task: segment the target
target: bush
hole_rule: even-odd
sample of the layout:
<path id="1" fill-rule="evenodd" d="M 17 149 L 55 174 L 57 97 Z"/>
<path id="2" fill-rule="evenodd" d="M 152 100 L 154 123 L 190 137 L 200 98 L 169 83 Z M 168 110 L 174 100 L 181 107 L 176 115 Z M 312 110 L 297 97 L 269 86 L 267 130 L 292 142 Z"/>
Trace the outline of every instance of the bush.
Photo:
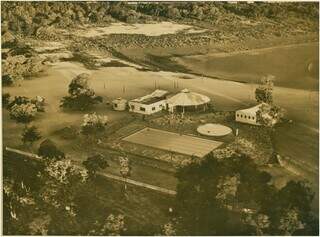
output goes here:
<path id="1" fill-rule="evenodd" d="M 41 137 L 40 133 L 35 126 L 33 126 L 25 128 L 22 134 L 22 139 L 21 139 L 24 145 L 25 144 L 28 142 L 29 142 L 31 146 L 35 141 L 39 140 Z"/>
<path id="2" fill-rule="evenodd" d="M 10 118 L 16 120 L 16 122 L 21 123 L 28 123 L 33 120 L 36 115 L 37 111 L 37 109 L 35 105 L 31 103 L 25 103 L 27 104 L 22 104 L 20 105 L 16 104 L 11 107 L 10 112 Z"/>
<path id="3" fill-rule="evenodd" d="M 10 94 L 8 93 L 4 93 L 2 96 L 2 107 L 5 108 L 7 107 L 10 102 Z"/>
<path id="4" fill-rule="evenodd" d="M 55 143 L 49 139 L 45 139 L 40 145 L 38 151 L 38 155 L 42 157 L 47 158 L 58 160 L 61 160 L 65 158 L 65 156 L 64 152 L 60 151 L 57 147 Z"/>
<path id="5" fill-rule="evenodd" d="M 19 105 L 26 104 L 30 103 L 30 99 L 24 96 L 15 96 L 13 100 L 14 101 L 11 101 L 8 105 L 8 109 L 10 109 L 15 105 Z"/>
<path id="6" fill-rule="evenodd" d="M 91 156 L 87 158 L 88 159 L 82 162 L 82 163 L 85 167 L 87 169 L 88 173 L 94 176 L 98 170 L 104 169 L 109 166 L 107 161 L 106 160 L 102 155 L 98 154 L 97 155 Z"/>
<path id="7" fill-rule="evenodd" d="M 3 75 L 2 78 L 2 86 L 10 86 L 14 84 L 14 80 L 13 77 L 7 74 L 5 75 Z"/>
<path id="8" fill-rule="evenodd" d="M 10 102 L 7 106 L 8 109 L 10 110 L 14 105 L 18 105 L 33 104 L 38 112 L 44 112 L 44 103 L 45 99 L 44 98 L 40 96 L 36 96 L 35 98 L 30 100 L 28 97 L 22 96 L 15 96 L 14 100 Z"/>
<path id="9" fill-rule="evenodd" d="M 96 96 L 94 91 L 93 90 L 89 88 L 88 81 L 89 75 L 85 73 L 82 73 L 73 79 L 69 85 L 69 96 L 64 97 L 61 101 L 60 107 L 71 109 L 81 110 L 85 110 L 89 108 L 95 104 L 101 103 L 103 100 L 101 96 Z"/>
<path id="10" fill-rule="evenodd" d="M 97 113 L 91 113 L 93 114 L 88 114 L 84 115 L 84 120 L 82 125 L 81 126 L 81 133 L 85 135 L 94 135 L 104 131 L 107 124 L 108 119 L 107 116 L 100 116 L 95 114 Z"/>

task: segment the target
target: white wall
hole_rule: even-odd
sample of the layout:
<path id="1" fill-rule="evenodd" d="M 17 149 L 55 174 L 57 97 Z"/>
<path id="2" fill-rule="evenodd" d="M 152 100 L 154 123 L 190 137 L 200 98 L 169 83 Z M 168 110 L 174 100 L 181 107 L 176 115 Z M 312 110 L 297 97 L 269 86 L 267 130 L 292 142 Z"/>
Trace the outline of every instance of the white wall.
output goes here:
<path id="1" fill-rule="evenodd" d="M 133 102 L 131 101 L 127 104 L 129 104 L 129 111 L 132 112 L 148 115 L 151 114 L 158 112 L 166 108 L 166 100 L 162 100 L 155 103 L 146 105 L 138 102 Z M 144 111 L 139 108 L 144 108 L 145 111 Z M 131 107 L 134 106 L 134 108 Z"/>
<path id="2" fill-rule="evenodd" d="M 238 123 L 239 122 L 255 125 L 259 125 L 256 121 L 256 115 L 254 115 L 240 111 L 236 111 L 235 119 Z"/>

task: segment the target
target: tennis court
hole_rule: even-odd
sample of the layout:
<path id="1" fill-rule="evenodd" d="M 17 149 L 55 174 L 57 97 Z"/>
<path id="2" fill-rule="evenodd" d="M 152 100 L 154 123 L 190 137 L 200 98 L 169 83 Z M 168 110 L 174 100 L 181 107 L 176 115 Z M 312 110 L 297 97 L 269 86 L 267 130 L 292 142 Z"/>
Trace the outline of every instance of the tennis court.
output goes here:
<path id="1" fill-rule="evenodd" d="M 138 144 L 160 149 L 179 153 L 189 155 L 193 155 L 198 157 L 202 157 L 209 153 L 213 150 L 222 145 L 222 142 L 204 139 L 192 136 L 185 135 L 181 135 L 177 133 L 169 132 L 157 129 L 149 128 L 145 128 L 137 132 L 122 139 L 125 141 Z"/>

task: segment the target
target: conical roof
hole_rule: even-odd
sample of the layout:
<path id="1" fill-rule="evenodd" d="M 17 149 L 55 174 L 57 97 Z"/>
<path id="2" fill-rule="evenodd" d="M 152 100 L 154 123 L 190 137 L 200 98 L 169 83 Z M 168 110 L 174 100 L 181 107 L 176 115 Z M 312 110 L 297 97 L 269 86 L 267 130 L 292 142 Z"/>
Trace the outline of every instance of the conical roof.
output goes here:
<path id="1" fill-rule="evenodd" d="M 195 106 L 205 104 L 210 102 L 210 98 L 204 95 L 198 93 L 192 92 L 191 93 L 188 89 L 184 89 L 179 93 L 173 96 L 167 100 L 167 103 L 173 106 Z"/>

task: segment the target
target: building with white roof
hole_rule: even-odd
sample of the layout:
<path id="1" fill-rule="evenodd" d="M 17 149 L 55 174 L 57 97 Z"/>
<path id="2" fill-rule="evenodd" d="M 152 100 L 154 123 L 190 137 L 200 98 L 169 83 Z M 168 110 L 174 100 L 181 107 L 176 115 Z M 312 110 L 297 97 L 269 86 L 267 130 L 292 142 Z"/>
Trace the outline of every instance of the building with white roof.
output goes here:
<path id="1" fill-rule="evenodd" d="M 168 91 L 162 90 L 157 89 L 152 93 L 148 95 L 131 100 L 128 104 L 129 104 L 129 110 L 130 112 L 134 112 L 146 115 L 149 115 L 160 111 L 164 109 L 166 109 L 166 96 L 169 94 Z"/>
<path id="2" fill-rule="evenodd" d="M 250 108 L 239 110 L 236 111 L 235 118 L 236 121 L 239 122 L 255 125 L 259 125 L 257 122 L 257 118 L 256 114 L 259 109 L 261 105 L 262 104 L 259 104 L 255 106 Z"/>
<path id="3" fill-rule="evenodd" d="M 168 108 L 170 112 L 174 112 L 176 110 L 181 111 L 184 113 L 185 110 L 190 110 L 188 109 L 194 110 L 201 109 L 205 110 L 207 108 L 207 104 L 210 102 L 210 98 L 204 95 L 198 93 L 192 92 L 191 92 L 187 89 L 183 89 L 181 92 L 173 96 L 167 100 Z"/>
<path id="4" fill-rule="evenodd" d="M 239 122 L 255 125 L 262 125 L 258 122 L 257 121 L 257 113 L 262 106 L 264 106 L 264 108 L 262 110 L 262 115 L 261 113 L 262 118 L 265 118 L 270 120 L 272 125 L 276 124 L 278 122 L 276 118 L 274 118 L 269 114 L 271 107 L 270 105 L 265 103 L 262 103 L 248 109 L 238 110 L 236 111 L 235 118 L 236 121 Z"/>

